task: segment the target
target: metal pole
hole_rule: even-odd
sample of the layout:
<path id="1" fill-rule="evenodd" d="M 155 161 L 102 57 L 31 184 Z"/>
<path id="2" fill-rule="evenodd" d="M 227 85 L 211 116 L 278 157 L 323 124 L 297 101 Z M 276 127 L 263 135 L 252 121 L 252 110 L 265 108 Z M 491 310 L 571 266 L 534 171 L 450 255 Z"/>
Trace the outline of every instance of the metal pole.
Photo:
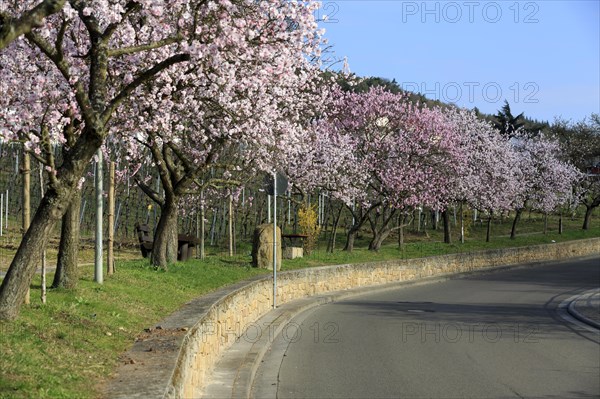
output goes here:
<path id="1" fill-rule="evenodd" d="M 203 260 L 205 259 L 205 238 L 204 240 L 205 234 L 205 214 L 204 193 L 204 189 L 202 189 L 201 192 L 201 203 L 200 224 L 201 222 L 200 229 L 200 259 Z"/>
<path id="2" fill-rule="evenodd" d="M 273 221 L 273 308 L 276 308 L 277 282 L 277 224 L 276 220 L 277 208 L 276 200 L 277 196 L 277 183 L 276 172 L 273 173 L 274 185 L 274 191 L 273 198 L 274 196 Z"/>
<path id="3" fill-rule="evenodd" d="M 290 201 L 291 195 L 291 190 L 288 190 L 288 211 L 287 224 L 290 225 L 291 223 L 291 199 Z"/>
<path id="4" fill-rule="evenodd" d="M 104 283 L 103 282 L 103 205 L 103 169 L 102 171 L 103 156 L 100 148 L 97 152 L 97 158 L 95 180 L 96 204 L 96 221 L 95 244 L 95 256 L 94 281 L 100 284 Z"/>
<path id="5" fill-rule="evenodd" d="M 153 236 L 157 235 L 156 234 L 157 226 L 157 207 L 158 206 L 154 205 L 153 210 L 153 214 L 154 218 L 153 223 Z M 160 197 L 161 195 L 161 189 L 160 191 L 161 185 L 160 176 L 161 175 L 157 176 L 156 189 L 157 196 Z"/>
<path id="6" fill-rule="evenodd" d="M 230 193 L 228 203 L 228 224 L 229 246 L 229 256 L 233 258 L 234 252 L 233 245 L 234 239 L 233 234 L 234 236 L 233 225 L 233 203 L 232 196 Z"/>
<path id="7" fill-rule="evenodd" d="M 317 222 L 320 227 L 322 224 L 322 194 L 323 193 L 319 192 L 318 197 L 318 220 Z"/>
<path id="8" fill-rule="evenodd" d="M 271 224 L 271 195 L 268 195 L 268 218 L 267 223 Z"/>
<path id="9" fill-rule="evenodd" d="M 6 207 L 5 224 L 6 230 L 8 230 L 8 219 L 9 201 L 9 191 L 7 188 L 6 193 Z"/>

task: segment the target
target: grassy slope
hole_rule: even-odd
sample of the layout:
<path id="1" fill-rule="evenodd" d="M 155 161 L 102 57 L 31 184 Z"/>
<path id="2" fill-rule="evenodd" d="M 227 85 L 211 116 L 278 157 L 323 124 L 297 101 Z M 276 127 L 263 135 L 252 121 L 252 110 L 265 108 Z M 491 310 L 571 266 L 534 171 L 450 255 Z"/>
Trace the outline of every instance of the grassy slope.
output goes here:
<path id="1" fill-rule="evenodd" d="M 105 280 L 105 284 L 99 286 L 93 282 L 93 271 L 91 267 L 86 267 L 78 289 L 73 292 L 58 290 L 50 292 L 47 305 L 25 306 L 18 320 L 12 323 L 0 322 L 0 346 L 2 353 L 0 360 L 0 398 L 63 397 L 82 398 L 98 396 L 99 385 L 105 377 L 109 375 L 117 363 L 119 354 L 131 345 L 137 333 L 150 326 L 191 299 L 222 286 L 264 272 L 248 267 L 240 267 L 240 263 L 224 263 L 215 258 L 205 264 L 195 261 L 174 265 L 166 272 L 154 270 L 141 261 L 120 262 L 116 275 Z M 36 303 L 40 282 L 36 279 L 31 301 Z"/>
<path id="2" fill-rule="evenodd" d="M 119 261 L 116 275 L 106 279 L 102 287 L 94 283 L 92 266 L 82 267 L 82 279 L 77 290 L 70 292 L 60 290 L 50 291 L 47 305 L 36 304 L 24 307 L 18 320 L 12 323 L 0 322 L 0 398 L 52 397 L 57 398 L 92 398 L 98 396 L 101 385 L 110 375 L 119 361 L 119 354 L 130 346 L 139 332 L 155 324 L 163 317 L 193 298 L 235 281 L 268 272 L 249 268 L 249 246 L 240 245 L 238 252 L 245 254 L 231 258 L 212 256 L 205 262 L 194 260 L 172 266 L 168 272 L 154 270 L 142 261 Z M 585 232 L 575 229 L 575 222 L 562 237 L 555 233 L 545 235 L 534 232 L 540 230 L 540 221 L 525 220 L 522 224 L 523 235 L 514 240 L 502 237 L 510 227 L 509 222 L 494 227 L 496 235 L 490 244 L 481 241 L 484 226 L 472 226 L 468 243 L 446 245 L 439 242 L 441 231 L 429 231 L 429 238 L 410 234 L 404 251 L 399 251 L 393 240 L 377 254 L 362 249 L 368 236 L 357 242 L 357 250 L 351 254 L 339 251 L 328 255 L 321 248 L 307 258 L 284 262 L 284 270 L 318 265 L 381 260 L 402 257 L 408 258 L 507 246 L 526 245 L 600 236 L 600 228 L 595 222 L 593 230 Z M 38 303 L 40 280 L 36 278 L 31 302 Z"/>

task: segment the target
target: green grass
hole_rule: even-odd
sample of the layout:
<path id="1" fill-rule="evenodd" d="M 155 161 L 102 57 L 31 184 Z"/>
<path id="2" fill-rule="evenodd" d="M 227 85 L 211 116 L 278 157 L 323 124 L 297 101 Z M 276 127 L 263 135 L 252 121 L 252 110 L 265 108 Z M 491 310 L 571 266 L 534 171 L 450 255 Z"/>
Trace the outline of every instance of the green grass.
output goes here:
<path id="1" fill-rule="evenodd" d="M 251 268 L 244 259 L 237 258 L 232 262 L 215 258 L 203 263 L 195 260 L 171 266 L 168 272 L 155 270 L 142 261 L 120 262 L 115 275 L 106 279 L 103 285 L 94 284 L 92 269 L 88 267 L 76 291 L 56 290 L 49 292 L 47 305 L 38 304 L 23 307 L 19 318 L 14 323 L 0 322 L 0 346 L 2 353 L 0 360 L 0 398 L 13 398 L 49 397 L 56 398 L 93 398 L 99 395 L 100 386 L 116 367 L 119 354 L 133 344 L 136 335 L 146 327 L 152 326 L 162 318 L 193 298 L 228 284 L 265 272 Z M 32 290 L 32 303 L 37 301 L 40 283 L 38 277 Z"/>
<path id="2" fill-rule="evenodd" d="M 389 243 L 383 246 L 379 252 L 366 250 L 367 244 L 359 240 L 360 245 L 351 253 L 340 251 L 328 253 L 321 247 L 308 257 L 284 261 L 283 268 L 285 270 L 326 265 L 380 261 L 396 259 L 408 259 L 456 253 L 470 252 L 483 250 L 543 244 L 596 237 L 600 237 L 600 227 L 594 227 L 587 231 L 579 230 L 566 231 L 562 235 L 556 232 L 522 235 L 513 240 L 508 237 L 494 237 L 489 243 L 484 240 L 469 238 L 463 244 L 457 241 L 458 237 L 455 234 L 455 241 L 450 244 L 443 243 L 441 236 L 433 235 L 426 239 L 409 235 L 402 251 L 397 243 Z"/>
<path id="3" fill-rule="evenodd" d="M 192 299 L 221 287 L 268 271 L 250 268 L 250 243 L 239 242 L 236 256 L 230 259 L 223 254 L 225 247 L 210 247 L 207 261 L 192 260 L 172 265 L 167 272 L 150 267 L 145 260 L 118 260 L 116 275 L 106 278 L 103 285 L 94 284 L 92 266 L 82 267 L 82 279 L 75 291 L 57 290 L 48 291 L 48 304 L 39 304 L 40 276 L 33 281 L 32 305 L 24 306 L 18 319 L 13 322 L 0 322 L 0 398 L 99 398 L 102 385 L 111 375 L 120 361 L 119 355 L 133 344 L 136 336 L 145 328 L 154 326 L 164 317 Z M 428 230 L 428 234 L 407 232 L 404 250 L 399 250 L 396 237 L 392 236 L 377 254 L 366 249 L 370 235 L 365 230 L 357 240 L 354 253 L 341 252 L 345 237 L 341 229 L 336 244 L 337 250 L 332 254 L 326 253 L 324 239 L 310 257 L 284 261 L 283 270 L 295 269 L 315 266 L 420 257 L 514 246 L 531 245 L 600 236 L 600 222 L 595 217 L 592 229 L 581 231 L 581 220 L 565 220 L 565 232 L 560 236 L 556 231 L 556 219 L 551 219 L 548 234 L 542 234 L 543 224 L 541 217 L 524 215 L 517 240 L 509 240 L 510 220 L 494 224 L 491 243 L 484 242 L 485 226 L 477 224 L 471 227 L 465 244 L 459 243 L 456 228 L 453 232 L 454 244 L 442 244 L 442 230 Z"/>
<path id="4" fill-rule="evenodd" d="M 352 253 L 342 252 L 346 238 L 342 231 L 338 232 L 336 243 L 336 251 L 332 253 L 326 253 L 326 243 L 321 241 L 319 246 L 310 257 L 284 261 L 283 269 L 295 269 L 314 266 L 389 260 L 401 258 L 405 259 L 501 248 L 534 245 L 595 237 L 600 237 L 600 218 L 593 218 L 591 227 L 588 231 L 581 230 L 582 218 L 563 218 L 563 234 L 558 234 L 558 217 L 550 216 L 548 222 L 547 234 L 543 234 L 544 226 L 544 220 L 542 215 L 525 213 L 517 227 L 517 236 L 515 240 L 510 239 L 512 219 L 494 220 L 492 225 L 490 242 L 485 242 L 486 232 L 486 223 L 479 221 L 475 223 L 467 222 L 467 231 L 465 243 L 460 243 L 460 231 L 458 226 L 453 226 L 451 233 L 453 243 L 449 244 L 443 243 L 443 232 L 441 224 L 437 230 L 428 229 L 426 234 L 422 232 L 418 233 L 407 228 L 405 234 L 405 245 L 401 251 L 394 231 L 378 253 L 367 250 L 370 237 L 370 232 L 363 230 L 355 242 L 355 249 Z"/>

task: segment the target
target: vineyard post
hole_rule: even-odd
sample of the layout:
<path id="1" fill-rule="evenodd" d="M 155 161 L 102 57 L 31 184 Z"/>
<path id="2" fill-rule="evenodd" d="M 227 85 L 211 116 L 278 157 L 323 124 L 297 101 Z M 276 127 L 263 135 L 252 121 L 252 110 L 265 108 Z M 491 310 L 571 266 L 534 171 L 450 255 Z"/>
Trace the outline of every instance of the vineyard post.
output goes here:
<path id="1" fill-rule="evenodd" d="M 274 199 L 273 204 L 273 309 L 277 308 L 276 307 L 277 281 L 277 220 L 277 200 L 276 202 L 277 194 L 277 173 L 273 171 L 273 183 L 274 181 L 273 195 Z"/>
<path id="2" fill-rule="evenodd" d="M 108 220 L 107 263 L 107 274 L 110 275 L 114 274 L 114 238 L 115 204 L 115 163 L 111 161 L 109 165 L 108 196 Z"/>
<path id="3" fill-rule="evenodd" d="M 23 157 L 22 161 L 23 163 L 22 167 L 23 181 L 22 193 L 23 199 L 22 224 L 22 235 L 24 236 L 28 229 L 29 229 L 31 212 L 30 207 L 31 200 L 30 189 L 31 185 L 30 176 L 31 168 L 30 155 L 23 145 Z M 30 289 L 28 289 L 25 298 L 24 303 L 29 305 L 30 301 Z"/>
<path id="4" fill-rule="evenodd" d="M 95 178 L 96 208 L 96 220 L 95 243 L 94 281 L 100 284 L 103 283 L 103 226 L 103 164 L 102 166 L 103 156 L 101 149 L 98 149 L 96 157 L 97 159 Z"/>

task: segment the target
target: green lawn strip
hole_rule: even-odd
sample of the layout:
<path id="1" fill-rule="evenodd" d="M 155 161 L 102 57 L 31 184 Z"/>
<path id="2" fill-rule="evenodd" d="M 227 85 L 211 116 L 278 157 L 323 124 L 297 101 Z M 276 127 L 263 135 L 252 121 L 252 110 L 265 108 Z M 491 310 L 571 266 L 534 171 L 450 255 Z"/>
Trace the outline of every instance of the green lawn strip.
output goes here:
<path id="1" fill-rule="evenodd" d="M 103 383 L 109 378 L 120 360 L 119 355 L 133 344 L 136 337 L 144 328 L 154 326 L 164 317 L 192 299 L 221 287 L 257 275 L 271 272 L 250 268 L 249 243 L 238 246 L 238 255 L 232 258 L 212 255 L 205 261 L 192 260 L 171 266 L 167 272 L 151 268 L 146 261 L 122 261 L 117 263 L 117 274 L 106 278 L 103 286 L 93 282 L 93 267 L 82 267 L 82 277 L 78 288 L 74 291 L 50 290 L 46 306 L 39 304 L 39 276 L 34 280 L 32 292 L 32 305 L 24 306 L 18 319 L 12 323 L 0 322 L 0 398 L 50 397 L 55 398 L 97 398 Z M 310 256 L 300 259 L 284 261 L 283 270 L 325 265 L 379 261 L 401 258 L 412 258 L 489 249 L 540 244 L 600 236 L 600 226 L 586 231 L 572 229 L 560 235 L 553 231 L 546 235 L 525 228 L 516 240 L 495 236 L 489 244 L 481 240 L 485 232 L 485 226 L 473 226 L 465 244 L 455 242 L 449 245 L 441 242 L 441 231 L 428 231 L 429 238 L 419 234 L 408 234 L 404 250 L 400 251 L 392 238 L 377 254 L 366 250 L 367 234 L 357 240 L 356 250 L 352 254 L 338 250 L 343 246 L 343 233 L 338 236 L 338 248 L 334 254 L 326 253 L 324 243 Z M 501 234 L 500 227 L 495 225 L 496 234 Z M 211 249 L 211 253 L 218 253 L 217 249 Z M 454 232 L 455 241 L 459 236 Z"/>
<path id="2" fill-rule="evenodd" d="M 456 240 L 458 236 L 454 236 L 454 242 L 450 244 L 444 244 L 439 236 L 440 241 L 424 241 L 420 239 L 405 243 L 404 249 L 400 250 L 397 243 L 390 243 L 383 246 L 379 252 L 375 253 L 366 249 L 366 245 L 362 243 L 351 253 L 340 251 L 328 254 L 322 247 L 308 257 L 284 261 L 283 268 L 285 270 L 326 265 L 380 261 L 396 259 L 410 259 L 431 256 L 479 251 L 484 250 L 544 244 L 596 237 L 600 237 L 600 227 L 596 227 L 586 231 L 580 230 L 567 231 L 562 234 L 552 232 L 545 235 L 541 233 L 537 234 L 522 235 L 513 240 L 508 237 L 495 237 L 488 243 L 478 238 L 468 238 L 463 244 Z"/>

